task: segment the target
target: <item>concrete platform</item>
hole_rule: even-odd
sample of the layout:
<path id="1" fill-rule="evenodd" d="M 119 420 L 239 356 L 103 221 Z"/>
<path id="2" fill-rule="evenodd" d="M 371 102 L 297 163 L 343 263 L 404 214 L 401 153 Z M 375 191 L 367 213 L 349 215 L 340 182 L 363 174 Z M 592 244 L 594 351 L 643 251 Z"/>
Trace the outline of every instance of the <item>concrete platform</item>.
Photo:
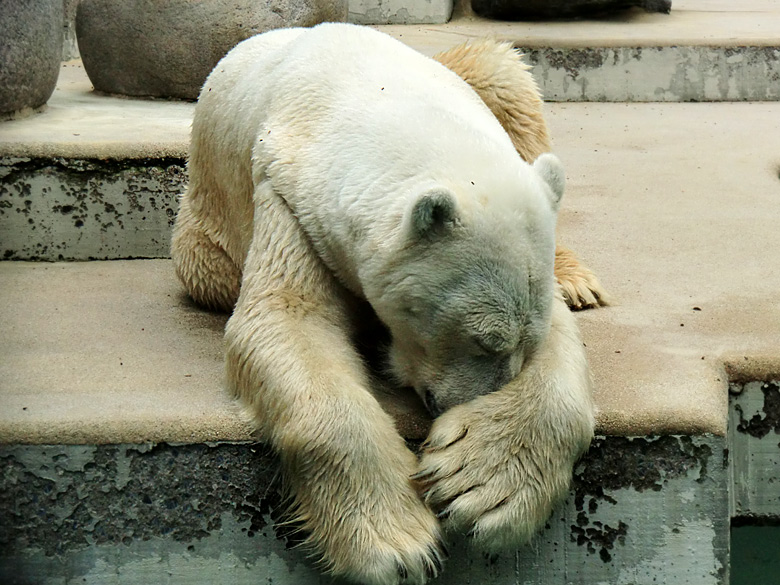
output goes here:
<path id="1" fill-rule="evenodd" d="M 607 434 L 726 433 L 728 380 L 763 380 L 780 377 L 780 266 L 774 254 L 780 210 L 775 203 L 780 187 L 780 104 L 578 104 L 547 104 L 555 149 L 567 168 L 569 184 L 560 221 L 560 237 L 596 271 L 618 302 L 613 308 L 581 313 L 580 320 L 596 379 L 600 431 Z M 8 333 L 0 342 L 3 402 L 9 405 L 0 412 L 0 441 L 50 443 L 162 440 L 188 441 L 250 438 L 222 395 L 218 324 L 207 325 L 211 336 L 199 350 L 183 340 L 205 334 L 192 309 L 182 305 L 166 263 L 38 265 L 2 264 L 0 312 Z M 54 246 L 86 228 L 62 210 L 69 205 L 84 204 L 84 223 L 111 204 L 102 189 L 91 187 L 80 173 L 89 171 L 79 160 L 184 157 L 192 104 L 106 98 L 89 93 L 76 65 L 67 65 L 62 84 L 47 111 L 30 119 L 0 124 L 0 149 L 5 177 L 0 193 L 0 247 L 8 258 L 26 257 L 8 246 L 22 234 Z M 76 190 L 31 182 L 16 171 L 29 158 L 35 161 L 71 160 L 72 180 L 87 186 Z M 148 256 L 148 232 L 119 233 L 126 245 L 117 252 L 97 244 L 119 239 L 115 232 L 86 243 L 82 259 Z M 138 220 L 157 224 L 157 256 L 165 256 L 172 201 L 164 205 L 146 207 Z M 413 437 L 424 433 L 425 421 L 413 412 L 399 415 L 404 432 Z M 137 352 L 149 356 L 136 362 L 155 366 L 128 369 L 115 358 Z M 156 325 L 141 333 L 124 328 L 140 321 Z M 184 363 L 199 373 L 195 379 L 184 378 Z M 27 202 L 35 200 L 39 215 L 29 215 Z M 38 352 L 38 340 L 52 344 L 45 354 Z M 59 314 L 58 337 L 51 334 Z M 147 185 L 147 198 L 159 192 Z"/>
<path id="2" fill-rule="evenodd" d="M 607 17 L 578 20 L 543 22 L 503 22 L 486 20 L 474 15 L 468 3 L 462 1 L 449 23 L 439 25 L 383 26 L 377 27 L 429 55 L 473 38 L 490 36 L 513 43 L 525 52 L 547 101 L 614 101 L 619 102 L 780 100 L 780 5 L 772 0 L 749 0 L 743 3 L 724 0 L 674 0 L 670 14 L 647 13 L 639 9 L 624 11 Z"/>
<path id="3" fill-rule="evenodd" d="M 647 13 L 639 9 L 633 9 L 600 18 L 537 22 L 507 22 L 486 20 L 475 15 L 467 3 L 461 2 L 457 6 L 451 22 L 439 25 L 382 25 L 377 28 L 395 36 L 424 53 L 429 55 L 471 38 L 492 36 L 528 47 L 588 48 L 601 46 L 624 47 L 663 46 L 705 46 L 729 48 L 744 46 L 777 46 L 780 39 L 780 6 L 773 0 L 746 0 L 739 2 L 728 0 L 673 0 L 671 14 Z"/>

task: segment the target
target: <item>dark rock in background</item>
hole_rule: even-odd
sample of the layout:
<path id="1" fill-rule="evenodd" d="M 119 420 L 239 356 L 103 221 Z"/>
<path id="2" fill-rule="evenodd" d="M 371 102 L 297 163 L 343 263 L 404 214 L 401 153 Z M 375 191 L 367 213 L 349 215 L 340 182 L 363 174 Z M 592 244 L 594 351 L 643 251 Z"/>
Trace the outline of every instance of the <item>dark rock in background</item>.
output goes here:
<path id="1" fill-rule="evenodd" d="M 609 13 L 633 7 L 639 7 L 649 12 L 657 12 L 670 13 L 672 0 L 472 0 L 472 9 L 481 16 L 489 18 L 508 20 L 531 20 L 572 18 Z"/>

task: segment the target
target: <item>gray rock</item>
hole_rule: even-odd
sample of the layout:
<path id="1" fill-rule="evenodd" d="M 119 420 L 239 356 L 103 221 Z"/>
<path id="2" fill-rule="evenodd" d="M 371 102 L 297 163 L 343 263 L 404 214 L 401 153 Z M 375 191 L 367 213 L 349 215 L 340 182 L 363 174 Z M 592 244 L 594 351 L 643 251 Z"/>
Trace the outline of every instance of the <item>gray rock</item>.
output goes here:
<path id="1" fill-rule="evenodd" d="M 604 14 L 632 7 L 640 7 L 649 12 L 657 12 L 670 13 L 672 0 L 472 0 L 472 9 L 482 17 L 510 20 L 529 20 L 582 17 L 597 14 Z"/>
<path id="2" fill-rule="evenodd" d="M 151 0 L 82 0 L 78 7 L 76 26 L 79 49 L 86 71 L 96 90 L 123 95 L 196 99 L 205 78 L 221 57 L 239 42 L 251 36 L 276 28 L 296 26 L 311 26 L 324 21 L 343 21 L 347 19 L 348 0 Z"/>
<path id="3" fill-rule="evenodd" d="M 63 0 L 3 0 L 0 4 L 0 116 L 6 117 L 22 110 L 37 108 L 45 104 L 53 92 L 59 75 L 62 50 L 63 18 Z"/>

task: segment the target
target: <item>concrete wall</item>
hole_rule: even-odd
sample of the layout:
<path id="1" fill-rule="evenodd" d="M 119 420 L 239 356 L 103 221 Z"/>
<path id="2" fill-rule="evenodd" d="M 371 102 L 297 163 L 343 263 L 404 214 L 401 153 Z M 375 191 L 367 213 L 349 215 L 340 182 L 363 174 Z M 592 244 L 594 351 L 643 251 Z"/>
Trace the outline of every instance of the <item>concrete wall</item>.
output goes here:
<path id="1" fill-rule="evenodd" d="M 730 482 L 731 514 L 740 523 L 773 523 L 780 526 L 780 382 L 752 382 L 732 388 L 729 428 L 730 432 L 730 456 L 732 461 Z"/>
<path id="2" fill-rule="evenodd" d="M 178 206 L 177 199 L 187 185 L 184 159 L 126 159 L 120 160 L 38 159 L 18 159 L 6 158 L 0 161 L 0 258 L 7 260 L 70 260 L 168 257 L 171 229 Z"/>
<path id="3" fill-rule="evenodd" d="M 301 549 L 294 527 L 277 524 L 284 519 L 280 477 L 275 459 L 262 445 L 221 443 L 205 445 L 3 446 L 0 452 L 4 472 L 0 481 L 0 582 L 6 585 L 125 584 L 273 583 L 277 585 L 299 585 L 336 583 L 320 575 Z M 532 544 L 502 555 L 485 556 L 471 549 L 461 537 L 449 539 L 450 557 L 437 584 L 535 585 L 542 583 L 641 585 L 656 583 L 723 585 L 727 584 L 728 526 L 724 438 L 668 436 L 643 439 L 600 437 L 577 468 L 571 495 Z"/>
<path id="4" fill-rule="evenodd" d="M 780 100 L 780 50 L 776 47 L 739 47 L 675 46 L 671 47 L 591 47 L 584 49 L 569 49 L 547 48 L 535 49 L 521 48 L 529 63 L 534 65 L 533 72 L 547 101 L 664 102 L 697 101 L 755 101 Z"/>

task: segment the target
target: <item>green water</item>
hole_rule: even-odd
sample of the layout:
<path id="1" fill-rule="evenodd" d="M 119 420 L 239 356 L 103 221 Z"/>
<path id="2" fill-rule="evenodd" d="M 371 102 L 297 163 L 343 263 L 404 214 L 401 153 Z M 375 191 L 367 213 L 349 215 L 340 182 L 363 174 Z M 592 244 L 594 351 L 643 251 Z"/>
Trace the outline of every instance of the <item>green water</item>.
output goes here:
<path id="1" fill-rule="evenodd" d="M 731 537 L 730 585 L 780 585 L 780 525 L 775 526 L 747 526 L 731 527 Z"/>

